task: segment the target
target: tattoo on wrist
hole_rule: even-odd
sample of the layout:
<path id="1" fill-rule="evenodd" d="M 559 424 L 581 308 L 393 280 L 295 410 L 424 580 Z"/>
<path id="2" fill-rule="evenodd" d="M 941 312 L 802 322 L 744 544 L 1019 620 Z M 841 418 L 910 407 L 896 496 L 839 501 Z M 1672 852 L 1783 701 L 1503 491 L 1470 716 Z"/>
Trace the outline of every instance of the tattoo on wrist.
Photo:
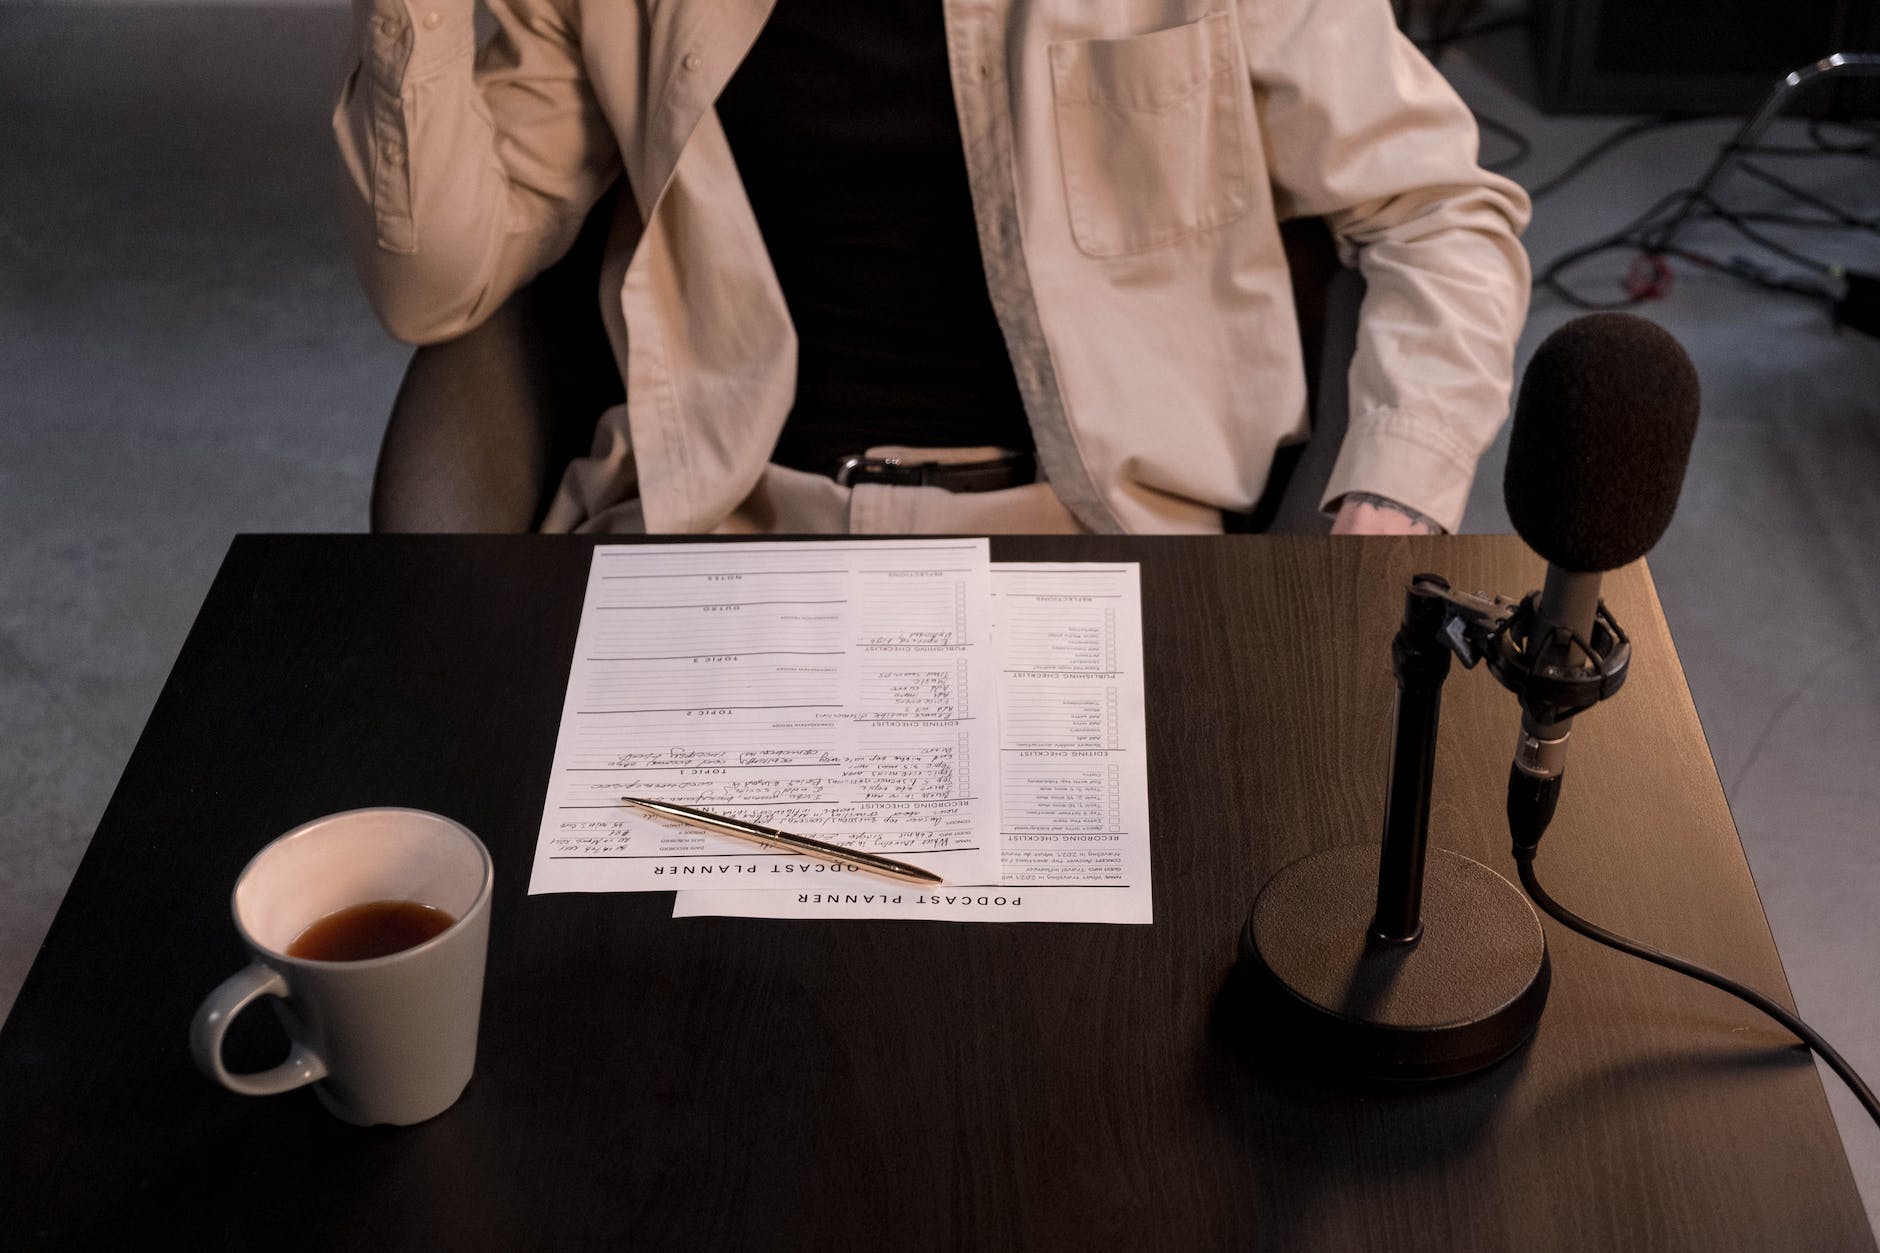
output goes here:
<path id="1" fill-rule="evenodd" d="M 1431 534 L 1444 534 L 1446 529 L 1426 515 L 1408 506 L 1389 498 L 1368 492 L 1349 492 L 1342 498 L 1344 502 L 1362 504 L 1393 511 L 1429 528 Z"/>

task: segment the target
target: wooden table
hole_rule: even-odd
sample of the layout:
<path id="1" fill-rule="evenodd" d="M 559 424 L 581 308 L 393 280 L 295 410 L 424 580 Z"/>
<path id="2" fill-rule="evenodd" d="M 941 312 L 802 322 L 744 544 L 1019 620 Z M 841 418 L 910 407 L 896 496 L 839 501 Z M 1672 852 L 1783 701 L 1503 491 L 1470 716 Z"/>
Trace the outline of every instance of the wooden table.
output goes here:
<path id="1" fill-rule="evenodd" d="M 1874 1248 L 1813 1064 L 1777 1028 L 1723 995 L 1548 927 L 1555 985 L 1535 1043 L 1500 1068 L 1448 1085 L 1393 1092 L 1353 1091 L 1248 1057 L 1230 977 L 1241 920 L 1267 877 L 1308 850 L 1378 837 L 1393 694 L 1387 651 L 1409 573 L 1432 568 L 1461 586 L 1519 593 L 1540 583 L 1540 565 L 1514 540 L 995 539 L 996 558 L 1139 560 L 1145 601 L 1155 926 L 671 920 L 668 894 L 524 895 L 585 580 L 590 543 L 574 538 L 242 537 L 232 547 L 0 1039 L 0 1243 L 9 1248 L 464 1249 L 688 1248 L 1647 1249 L 1845 1250 Z M 419 1128 L 359 1130 L 330 1119 L 306 1092 L 261 1101 L 228 1095 L 194 1073 L 184 1041 L 196 1002 L 244 960 L 226 912 L 232 880 L 257 847 L 308 817 L 371 803 L 427 807 L 463 820 L 492 847 L 498 881 L 478 1073 L 459 1105 Z M 1541 850 L 1542 879 L 1570 908 L 1790 997 L 1648 575 L 1637 566 L 1607 579 L 1607 600 L 1635 641 L 1634 673 L 1621 696 L 1580 721 L 1560 816 Z M 1500 805 L 1517 710 L 1487 675 L 1456 670 L 1447 687 L 1432 838 L 1512 875 Z M 266 1026 L 239 1048 L 270 1063 Z"/>

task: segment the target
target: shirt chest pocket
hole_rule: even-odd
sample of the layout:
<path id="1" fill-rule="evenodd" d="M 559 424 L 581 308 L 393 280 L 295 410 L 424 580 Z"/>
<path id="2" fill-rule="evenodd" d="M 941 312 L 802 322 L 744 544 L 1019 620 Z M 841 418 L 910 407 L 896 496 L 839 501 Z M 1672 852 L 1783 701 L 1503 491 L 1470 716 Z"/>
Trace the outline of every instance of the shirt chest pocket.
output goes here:
<path id="1" fill-rule="evenodd" d="M 1115 256 L 1147 250 L 1241 217 L 1250 203 L 1244 96 L 1251 90 L 1236 71 L 1229 15 L 1217 12 L 1196 22 L 1131 37 L 1061 42 L 1050 47 L 1057 133 L 1072 235 L 1080 250 L 1093 256 Z"/>

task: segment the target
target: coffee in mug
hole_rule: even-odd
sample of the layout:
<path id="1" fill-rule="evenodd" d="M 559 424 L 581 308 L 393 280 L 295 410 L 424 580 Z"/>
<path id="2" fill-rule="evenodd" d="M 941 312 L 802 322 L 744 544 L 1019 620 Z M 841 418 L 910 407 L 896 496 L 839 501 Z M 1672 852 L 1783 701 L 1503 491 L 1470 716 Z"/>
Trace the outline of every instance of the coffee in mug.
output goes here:
<path id="1" fill-rule="evenodd" d="M 414 900 L 372 902 L 346 907 L 315 921 L 285 949 L 288 956 L 312 960 L 355 961 L 389 955 L 420 944 L 445 930 L 456 921 L 447 911 Z"/>
<path id="2" fill-rule="evenodd" d="M 410 1124 L 430 1118 L 456 1102 L 473 1070 L 494 872 L 488 852 L 470 831 L 446 817 L 411 809 L 379 808 L 344 812 L 310 822 L 275 840 L 253 858 L 236 882 L 232 904 L 235 925 L 253 959 L 249 967 L 218 986 L 198 1011 L 190 1033 L 193 1057 L 206 1075 L 239 1094 L 268 1095 L 311 1084 L 322 1103 L 339 1118 L 358 1124 Z M 269 997 L 292 1043 L 288 1060 L 270 1070 L 248 1074 L 229 1073 L 221 1059 L 222 1039 L 233 1017 L 261 997 Z"/>

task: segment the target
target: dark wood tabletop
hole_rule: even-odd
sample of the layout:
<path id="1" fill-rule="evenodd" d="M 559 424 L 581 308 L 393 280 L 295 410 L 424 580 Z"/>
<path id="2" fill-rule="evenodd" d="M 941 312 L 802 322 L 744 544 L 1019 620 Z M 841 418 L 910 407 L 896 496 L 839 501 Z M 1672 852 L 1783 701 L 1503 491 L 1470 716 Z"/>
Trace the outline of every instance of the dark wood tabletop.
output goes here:
<path id="1" fill-rule="evenodd" d="M 481 1249 L 681 1248 L 1855 1250 L 1875 1248 L 1813 1064 L 1779 1029 L 1725 995 L 1547 926 L 1553 990 L 1534 1043 L 1502 1066 L 1461 1081 L 1392 1091 L 1342 1086 L 1270 1058 L 1233 975 L 1239 926 L 1268 876 L 1310 850 L 1379 837 L 1393 692 L 1388 647 L 1411 572 L 1517 595 L 1540 583 L 1541 565 L 1513 539 L 995 539 L 995 559 L 1140 561 L 1144 602 L 1155 918 L 1154 926 L 672 919 L 670 893 L 525 895 L 591 549 L 577 538 L 241 537 L 233 545 L 0 1038 L 0 1244 L 8 1248 Z M 318 814 L 379 803 L 428 808 L 461 820 L 492 848 L 497 881 L 477 1075 L 458 1106 L 417 1128 L 359 1130 L 328 1117 L 308 1091 L 258 1100 L 228 1094 L 194 1072 L 185 1037 L 196 1003 L 245 959 L 228 916 L 229 889 L 247 858 L 272 837 Z M 1625 691 L 1579 721 L 1559 817 L 1540 850 L 1542 882 L 1573 910 L 1792 1000 L 1648 575 L 1638 565 L 1608 577 L 1604 593 L 1636 649 Z M 1445 694 L 1431 839 L 1512 875 L 1501 804 L 1518 710 L 1488 675 L 1455 669 Z M 261 1014 L 230 1059 L 268 1065 L 281 1045 Z"/>

